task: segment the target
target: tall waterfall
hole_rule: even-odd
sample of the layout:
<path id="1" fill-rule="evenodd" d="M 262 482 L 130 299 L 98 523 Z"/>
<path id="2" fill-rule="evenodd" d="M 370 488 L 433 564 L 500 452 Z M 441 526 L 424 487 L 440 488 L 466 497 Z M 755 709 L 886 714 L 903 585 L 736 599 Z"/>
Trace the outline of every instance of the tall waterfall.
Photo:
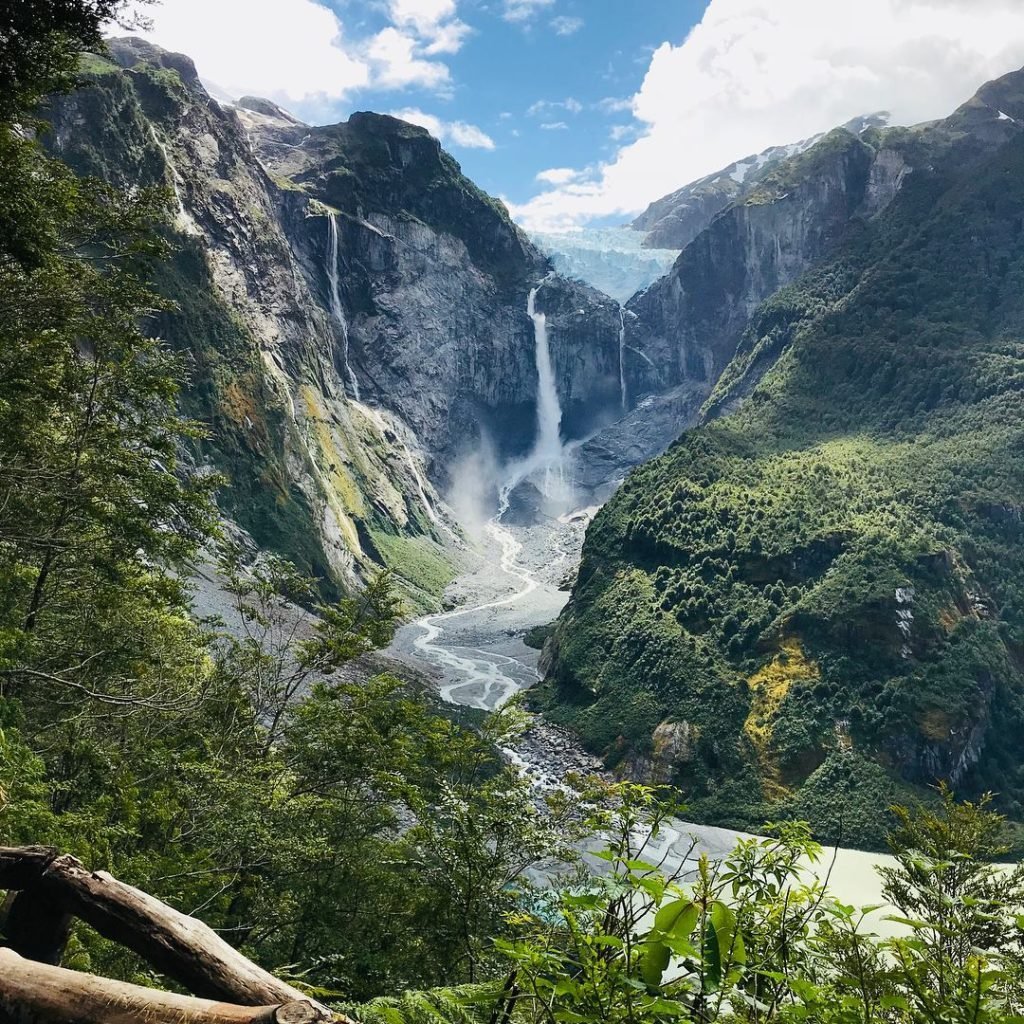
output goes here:
<path id="1" fill-rule="evenodd" d="M 628 400 L 626 378 L 624 362 L 625 350 L 625 341 L 626 333 L 623 307 L 620 305 L 619 309 L 620 315 L 620 324 L 618 354 L 619 372 L 620 394 L 621 406 L 623 413 L 628 412 Z"/>
<path id="2" fill-rule="evenodd" d="M 532 452 L 513 474 L 515 481 L 543 470 L 543 477 L 540 485 L 545 497 L 559 501 L 567 501 L 571 490 L 565 479 L 566 458 L 561 438 L 562 413 L 550 354 L 545 313 L 536 311 L 536 298 L 543 281 L 528 293 L 527 311 L 534 325 L 535 357 L 537 372 L 537 435 Z"/>
<path id="3" fill-rule="evenodd" d="M 534 453 L 539 464 L 559 463 L 562 457 L 561 426 L 562 414 L 550 355 L 545 313 L 535 311 L 536 298 L 540 285 L 529 292 L 527 311 L 533 322 L 535 339 L 535 356 L 538 379 L 537 410 L 538 432 Z"/>
<path id="4" fill-rule="evenodd" d="M 341 336 L 343 372 L 346 387 L 356 401 L 360 401 L 360 393 L 357 379 L 349 363 L 349 338 L 347 321 L 340 298 L 338 269 L 339 257 L 339 236 L 336 215 L 333 211 L 328 213 L 329 241 L 326 271 L 329 284 L 329 298 L 331 315 Z"/>

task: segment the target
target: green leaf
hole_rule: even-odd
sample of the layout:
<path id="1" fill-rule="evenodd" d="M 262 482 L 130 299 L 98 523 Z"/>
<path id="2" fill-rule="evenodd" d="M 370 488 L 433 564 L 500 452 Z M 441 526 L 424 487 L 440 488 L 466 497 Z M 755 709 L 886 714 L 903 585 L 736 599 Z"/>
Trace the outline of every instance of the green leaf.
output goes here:
<path id="1" fill-rule="evenodd" d="M 704 938 L 704 963 L 706 988 L 715 989 L 720 985 L 722 974 L 721 947 L 719 938 L 713 920 L 709 917 L 706 923 Z"/>
<path id="2" fill-rule="evenodd" d="M 648 986 L 653 989 L 658 988 L 661 984 L 662 977 L 670 961 L 671 951 L 668 946 L 658 940 L 650 940 L 644 944 L 644 950 L 641 965 L 641 975 Z"/>
<path id="3" fill-rule="evenodd" d="M 739 933 L 735 914 L 730 907 L 721 902 L 717 902 L 712 905 L 710 916 L 719 945 L 719 957 L 721 965 L 732 964 L 745 964 L 746 958 L 742 937 Z"/>
<path id="4" fill-rule="evenodd" d="M 687 938 L 692 934 L 700 915 L 700 908 L 690 900 L 676 900 L 660 908 L 655 917 L 655 930 L 675 938 Z"/>

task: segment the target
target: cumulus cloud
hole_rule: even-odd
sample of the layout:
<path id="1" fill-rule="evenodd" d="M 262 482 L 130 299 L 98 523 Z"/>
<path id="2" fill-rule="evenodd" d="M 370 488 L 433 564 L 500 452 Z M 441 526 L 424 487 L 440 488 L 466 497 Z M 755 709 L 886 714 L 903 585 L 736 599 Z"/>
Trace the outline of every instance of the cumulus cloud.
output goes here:
<path id="1" fill-rule="evenodd" d="M 338 100 L 364 87 L 400 89 L 415 86 L 444 91 L 449 87 L 450 73 L 446 63 L 429 58 L 458 51 L 470 29 L 456 17 L 455 0 L 391 0 L 387 9 L 393 23 L 367 40 L 349 39 L 335 11 L 315 0 L 276 0 L 273 4 L 239 0 L 163 0 L 157 7 L 140 7 L 152 26 L 141 34 L 164 48 L 184 52 L 193 58 L 201 75 L 235 96 L 255 92 L 286 104 L 326 99 Z"/>
<path id="2" fill-rule="evenodd" d="M 440 62 L 423 59 L 417 55 L 417 41 L 415 37 L 392 26 L 382 30 L 374 36 L 367 47 L 366 52 L 373 69 L 373 85 L 386 88 L 406 88 L 414 85 L 435 89 L 447 85 L 451 78 L 448 66 Z"/>
<path id="3" fill-rule="evenodd" d="M 461 121 L 447 121 L 416 108 L 407 108 L 390 112 L 392 116 L 424 128 L 436 138 L 457 147 L 493 150 L 495 146 L 494 140 L 477 126 Z"/>
<path id="4" fill-rule="evenodd" d="M 581 29 L 585 22 L 579 17 L 562 15 L 552 18 L 549 24 L 556 34 L 562 36 L 568 36 L 572 35 Z"/>
<path id="5" fill-rule="evenodd" d="M 511 210 L 527 227 L 565 227 L 602 216 L 629 214 L 685 183 L 771 145 L 795 141 L 879 108 L 891 111 L 896 123 L 914 123 L 946 114 L 971 95 L 981 83 L 1024 64 L 1024 5 L 1018 0 L 861 0 L 856 4 L 824 3 L 819 0 L 711 0 L 701 21 L 680 44 L 664 43 L 653 53 L 643 84 L 631 102 L 640 137 L 620 148 L 593 182 L 552 187 Z"/>

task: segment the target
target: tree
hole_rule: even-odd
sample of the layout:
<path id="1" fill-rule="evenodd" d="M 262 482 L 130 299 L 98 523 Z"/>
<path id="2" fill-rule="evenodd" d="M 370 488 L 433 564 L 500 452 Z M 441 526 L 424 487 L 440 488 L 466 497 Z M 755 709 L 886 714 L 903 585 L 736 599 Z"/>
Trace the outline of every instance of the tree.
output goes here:
<path id="1" fill-rule="evenodd" d="M 940 809 L 893 807 L 899 824 L 888 840 L 898 866 L 879 869 L 884 881 L 883 894 L 899 910 L 914 936 L 894 946 L 907 983 L 927 1014 L 947 1004 L 958 1005 L 968 1014 L 983 995 L 992 1000 L 1003 994 L 1007 977 L 995 968 L 1020 960 L 1021 938 L 1020 914 L 1024 913 L 1024 864 L 1005 869 L 993 863 L 1009 851 L 1002 840 L 1006 819 L 991 810 L 992 795 L 984 794 L 978 802 L 958 802 L 944 783 L 939 787 Z"/>

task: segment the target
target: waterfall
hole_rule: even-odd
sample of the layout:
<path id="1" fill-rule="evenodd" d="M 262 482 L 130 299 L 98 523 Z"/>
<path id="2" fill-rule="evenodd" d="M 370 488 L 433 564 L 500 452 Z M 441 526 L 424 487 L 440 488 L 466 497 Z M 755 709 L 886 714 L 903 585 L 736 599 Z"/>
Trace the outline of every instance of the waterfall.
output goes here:
<path id="1" fill-rule="evenodd" d="M 624 359 L 626 346 L 625 341 L 626 333 L 623 307 L 620 304 L 620 324 L 618 354 L 620 391 L 621 407 L 624 414 L 628 412 L 628 401 Z"/>
<path id="2" fill-rule="evenodd" d="M 338 269 L 339 257 L 339 238 L 336 215 L 332 210 L 328 215 L 329 241 L 326 271 L 329 284 L 329 292 L 330 312 L 341 336 L 343 373 L 346 387 L 356 401 L 360 401 L 360 393 L 357 379 L 349 364 L 349 346 L 348 325 L 340 298 Z"/>
<path id="3" fill-rule="evenodd" d="M 551 359 L 545 313 L 536 311 L 536 297 L 544 281 L 529 292 L 527 311 L 534 325 L 535 348 L 535 359 L 537 371 L 537 436 L 533 450 L 528 460 L 529 471 L 544 469 L 542 491 L 547 498 L 565 497 L 565 464 L 561 433 L 562 413 Z"/>
<path id="4" fill-rule="evenodd" d="M 535 302 L 540 285 L 529 292 L 527 311 L 533 322 L 535 339 L 535 356 L 538 380 L 537 403 L 538 433 L 534 451 L 539 463 L 559 463 L 562 456 L 562 447 L 560 430 L 562 415 L 549 349 L 545 313 L 536 311 Z"/>

